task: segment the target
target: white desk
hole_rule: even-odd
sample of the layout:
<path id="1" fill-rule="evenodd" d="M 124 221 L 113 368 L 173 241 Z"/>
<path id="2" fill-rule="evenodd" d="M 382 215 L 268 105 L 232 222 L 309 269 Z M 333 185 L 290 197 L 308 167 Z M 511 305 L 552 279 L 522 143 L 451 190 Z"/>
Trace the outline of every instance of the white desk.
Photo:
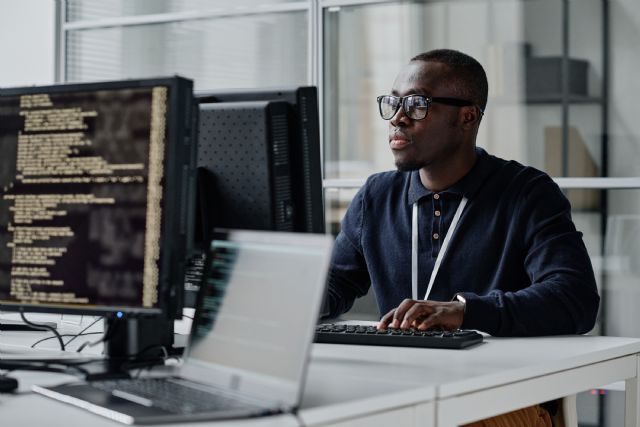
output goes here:
<path id="1" fill-rule="evenodd" d="M 430 384 L 425 385 L 420 377 L 415 376 L 412 369 L 401 363 L 359 359 L 357 355 L 367 351 L 372 347 L 337 345 L 315 344 L 299 415 L 305 426 L 358 427 L 381 426 L 413 426 L 430 427 L 434 425 L 436 387 Z M 399 349 L 404 353 L 413 349 Z M 385 350 L 378 347 L 373 350 Z"/>
<path id="2" fill-rule="evenodd" d="M 410 405 L 415 408 L 413 418 L 407 414 L 405 425 L 418 426 L 453 426 L 470 422 L 541 402 L 573 394 L 622 380 L 626 380 L 626 427 L 640 427 L 640 417 L 638 401 L 640 340 L 631 338 L 571 336 L 569 337 L 515 338 L 504 339 L 487 337 L 485 343 L 466 350 L 447 350 L 373 347 L 318 344 L 314 346 L 309 382 L 300 415 L 307 425 L 339 425 L 350 416 L 363 417 L 368 407 L 371 426 L 384 425 L 375 421 L 379 402 L 384 402 L 388 407 L 383 411 L 404 410 Z M 347 382 L 331 376 L 332 372 L 374 385 L 359 394 L 343 388 Z M 385 383 L 389 391 L 382 396 L 368 397 L 367 392 L 384 388 Z M 341 395 L 350 393 L 352 397 L 348 404 L 340 404 Z M 354 408 L 361 404 L 359 414 L 349 414 L 343 407 Z M 337 391 L 335 400 L 332 396 L 332 389 Z M 397 386 L 404 383 L 408 385 L 402 389 Z"/>
<path id="3" fill-rule="evenodd" d="M 356 427 L 395 426 L 428 427 L 453 426 L 622 380 L 626 381 L 627 400 L 626 427 L 640 427 L 640 415 L 638 407 L 640 339 L 605 337 L 574 336 L 519 339 L 486 338 L 486 343 L 464 350 L 415 349 L 315 344 L 299 416 L 306 426 Z M 3 425 L 15 425 L 44 427 L 60 419 L 67 426 L 115 426 L 119 424 L 76 408 L 30 393 L 30 386 L 35 383 L 48 385 L 72 379 L 62 375 L 35 372 L 18 372 L 14 374 L 20 381 L 20 395 L 0 395 L 0 419 Z M 255 427 L 296 426 L 299 422 L 294 416 L 283 415 L 274 417 L 219 423 L 199 423 L 187 425 L 222 425 Z M 0 338 L 4 343 L 11 337 L 5 332 Z M 32 343 L 39 333 L 28 333 Z M 13 338 L 24 342 L 24 334 Z"/>

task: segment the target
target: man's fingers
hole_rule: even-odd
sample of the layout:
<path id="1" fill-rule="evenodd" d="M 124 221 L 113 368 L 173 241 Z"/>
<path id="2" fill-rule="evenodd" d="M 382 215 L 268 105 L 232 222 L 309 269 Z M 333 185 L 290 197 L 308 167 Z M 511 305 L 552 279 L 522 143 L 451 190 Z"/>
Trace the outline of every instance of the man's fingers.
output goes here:
<path id="1" fill-rule="evenodd" d="M 382 317 L 378 325 L 378 329 L 397 328 L 404 327 L 402 328 L 407 328 L 410 326 L 404 326 L 403 321 L 406 313 L 417 301 L 409 299 L 405 299 L 398 307 L 390 311 Z"/>
<path id="2" fill-rule="evenodd" d="M 380 321 L 377 328 L 380 329 L 387 329 L 393 318 L 395 312 L 395 308 L 383 316 Z"/>
<path id="3" fill-rule="evenodd" d="M 421 330 L 426 330 L 440 326 L 437 315 L 433 314 L 433 315 L 426 317 L 419 321 L 416 325 L 416 329 Z"/>
<path id="4" fill-rule="evenodd" d="M 463 319 L 463 315 L 456 303 L 446 302 L 422 301 L 409 299 L 405 299 L 398 307 L 390 311 L 382 317 L 378 325 L 378 329 L 398 328 L 402 329 L 415 328 L 422 330 L 433 328 L 451 330 L 459 328 Z"/>
<path id="5" fill-rule="evenodd" d="M 409 299 L 405 299 L 396 309 L 393 318 L 393 320 L 389 326 L 392 328 L 409 328 L 411 324 L 407 324 L 404 322 L 407 311 L 411 309 L 417 302 L 417 301 Z"/>
<path id="6" fill-rule="evenodd" d="M 420 324 L 416 325 L 416 329 L 423 330 L 430 329 L 455 330 L 461 327 L 462 317 L 458 315 L 455 311 L 449 310 L 435 310 L 430 316 L 418 320 Z"/>
<path id="7" fill-rule="evenodd" d="M 408 328 L 413 327 L 421 322 L 424 318 L 428 318 L 433 312 L 433 310 L 428 304 L 422 303 L 416 303 L 405 313 L 404 318 L 402 324 Z"/>

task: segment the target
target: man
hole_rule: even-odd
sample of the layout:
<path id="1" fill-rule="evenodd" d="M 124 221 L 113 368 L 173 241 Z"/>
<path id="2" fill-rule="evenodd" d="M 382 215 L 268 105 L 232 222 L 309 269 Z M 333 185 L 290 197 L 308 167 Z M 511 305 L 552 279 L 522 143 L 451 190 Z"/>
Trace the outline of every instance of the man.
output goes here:
<path id="1" fill-rule="evenodd" d="M 381 117 L 389 121 L 389 144 L 398 170 L 376 174 L 370 177 L 351 203 L 336 241 L 329 285 L 329 309 L 332 317 L 348 310 L 355 299 L 373 288 L 382 317 L 379 327 L 458 328 L 478 329 L 496 336 L 523 336 L 586 333 L 594 326 L 599 303 L 592 267 L 581 237 L 571 220 L 569 203 L 554 182 L 543 172 L 492 156 L 474 145 L 486 103 L 488 89 L 485 71 L 476 60 L 460 52 L 449 50 L 435 50 L 417 56 L 399 73 L 390 95 L 378 97 Z M 459 219 L 453 230 L 449 229 L 459 209 Z M 446 239 L 448 244 L 439 261 L 438 256 Z M 415 206 L 418 227 L 412 227 Z M 431 276 L 438 259 L 439 264 L 433 281 Z M 416 233 L 416 244 L 412 246 L 412 232 Z M 417 270 L 412 283 L 412 263 Z"/>
<path id="2" fill-rule="evenodd" d="M 454 50 L 435 50 L 415 56 L 396 78 L 391 94 L 377 97 L 382 118 L 389 121 L 389 144 L 398 170 L 376 174 L 370 177 L 354 198 L 344 218 L 335 246 L 330 274 L 328 302 L 331 318 L 349 310 L 355 298 L 365 295 L 372 286 L 381 313 L 380 328 L 410 328 L 477 329 L 495 336 L 525 336 L 585 333 L 592 329 L 597 315 L 599 300 L 593 272 L 585 246 L 571 219 L 569 202 L 548 175 L 536 169 L 492 156 L 474 145 L 487 101 L 488 86 L 484 69 L 475 59 Z"/>

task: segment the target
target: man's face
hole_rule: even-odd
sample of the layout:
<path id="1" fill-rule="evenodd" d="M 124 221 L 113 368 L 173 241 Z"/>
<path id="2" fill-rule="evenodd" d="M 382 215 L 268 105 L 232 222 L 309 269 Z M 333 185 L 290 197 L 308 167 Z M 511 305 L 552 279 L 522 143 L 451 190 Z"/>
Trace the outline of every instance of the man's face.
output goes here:
<path id="1" fill-rule="evenodd" d="M 389 122 L 389 144 L 395 159 L 396 167 L 402 171 L 415 170 L 440 163 L 446 163 L 457 151 L 463 143 L 463 136 L 458 126 L 459 107 L 433 103 L 429 107 L 427 116 L 421 120 L 413 120 L 405 115 L 403 108 L 399 108 L 395 115 Z M 448 65 L 436 62 L 412 61 L 401 71 L 394 82 L 391 94 L 399 97 L 413 94 L 417 94 L 429 97 L 456 97 L 454 90 L 447 81 Z"/>

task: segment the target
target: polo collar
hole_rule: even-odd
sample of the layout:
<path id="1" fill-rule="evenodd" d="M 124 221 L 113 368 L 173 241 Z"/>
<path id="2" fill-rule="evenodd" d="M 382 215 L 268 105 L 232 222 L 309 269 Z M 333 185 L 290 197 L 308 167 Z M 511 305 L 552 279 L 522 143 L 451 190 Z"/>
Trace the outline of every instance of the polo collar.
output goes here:
<path id="1" fill-rule="evenodd" d="M 461 197 L 465 196 L 470 199 L 476 194 L 490 173 L 492 166 L 491 158 L 483 148 L 476 147 L 476 162 L 470 171 L 464 177 L 447 189 L 439 193 L 450 193 Z M 433 192 L 424 187 L 420 179 L 419 170 L 411 171 L 409 186 L 407 196 L 407 202 L 411 205 L 423 198 L 432 196 Z"/>

